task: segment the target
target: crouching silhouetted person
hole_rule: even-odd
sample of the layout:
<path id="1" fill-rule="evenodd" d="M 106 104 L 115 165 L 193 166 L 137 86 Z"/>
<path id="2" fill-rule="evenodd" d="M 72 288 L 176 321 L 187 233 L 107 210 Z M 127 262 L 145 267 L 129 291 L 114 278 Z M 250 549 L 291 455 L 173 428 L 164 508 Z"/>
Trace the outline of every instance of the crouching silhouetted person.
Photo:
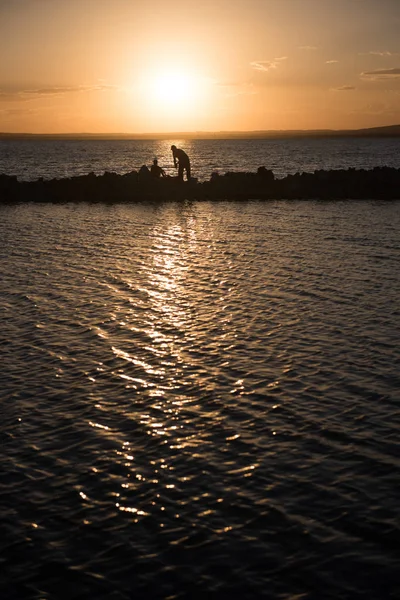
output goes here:
<path id="1" fill-rule="evenodd" d="M 158 160 L 155 158 L 151 167 L 150 171 L 153 178 L 157 178 L 158 179 L 162 177 L 166 177 L 166 174 L 164 170 L 158 164 Z"/>
<path id="2" fill-rule="evenodd" d="M 173 154 L 174 164 L 175 168 L 178 168 L 178 178 L 183 181 L 183 174 L 186 170 L 186 177 L 189 182 L 191 177 L 191 172 L 190 161 L 188 156 L 184 150 L 178 148 L 174 145 L 172 145 L 171 148 Z"/>

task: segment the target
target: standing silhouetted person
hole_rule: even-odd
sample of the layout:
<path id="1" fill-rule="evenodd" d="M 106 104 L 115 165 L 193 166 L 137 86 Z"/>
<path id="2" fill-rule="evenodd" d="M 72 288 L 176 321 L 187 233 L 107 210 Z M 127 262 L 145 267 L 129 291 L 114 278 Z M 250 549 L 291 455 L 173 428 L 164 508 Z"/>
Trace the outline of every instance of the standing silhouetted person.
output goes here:
<path id="1" fill-rule="evenodd" d="M 150 170 L 152 176 L 155 178 L 165 177 L 166 175 L 164 169 L 161 168 L 158 164 L 158 160 L 155 158 L 153 161 L 153 163 Z"/>
<path id="2" fill-rule="evenodd" d="M 187 180 L 189 181 L 191 176 L 191 172 L 190 161 L 188 156 L 184 150 L 178 148 L 174 145 L 172 145 L 171 148 L 173 155 L 175 169 L 178 167 L 178 178 L 183 180 L 183 173 L 185 169 L 186 171 Z"/>

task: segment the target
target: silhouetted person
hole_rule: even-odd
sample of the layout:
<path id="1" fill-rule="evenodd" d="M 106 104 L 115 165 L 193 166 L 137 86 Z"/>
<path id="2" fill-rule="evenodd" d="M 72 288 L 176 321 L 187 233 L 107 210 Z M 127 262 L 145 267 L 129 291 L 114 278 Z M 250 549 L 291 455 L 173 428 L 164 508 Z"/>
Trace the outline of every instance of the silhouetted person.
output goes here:
<path id="1" fill-rule="evenodd" d="M 191 172 L 190 161 L 188 156 L 184 150 L 178 148 L 174 145 L 172 145 L 171 148 L 173 155 L 175 169 L 178 167 L 178 178 L 183 180 L 183 175 L 185 169 L 186 172 L 187 180 L 189 181 L 191 177 Z"/>
<path id="2" fill-rule="evenodd" d="M 158 164 L 158 160 L 155 158 L 153 161 L 153 165 L 152 165 L 150 170 L 152 177 L 157 178 L 166 177 L 166 174 L 164 170 Z"/>

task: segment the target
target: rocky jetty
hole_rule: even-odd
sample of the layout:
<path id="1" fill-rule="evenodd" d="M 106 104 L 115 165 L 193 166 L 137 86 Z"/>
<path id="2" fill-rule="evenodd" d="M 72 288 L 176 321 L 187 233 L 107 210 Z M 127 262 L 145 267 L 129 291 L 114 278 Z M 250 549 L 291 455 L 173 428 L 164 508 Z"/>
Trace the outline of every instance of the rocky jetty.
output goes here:
<path id="1" fill-rule="evenodd" d="M 209 181 L 201 182 L 196 181 L 182 182 L 174 178 L 150 179 L 142 180 L 136 170 L 122 175 L 107 172 L 99 176 L 92 173 L 83 176 L 61 179 L 45 180 L 41 179 L 31 182 L 18 181 L 16 177 L 0 175 L 0 203 L 19 202 L 136 202 L 166 200 L 204 200 L 293 199 L 382 199 L 387 200 L 400 199 L 400 169 L 385 167 L 379 167 L 369 170 L 357 170 L 353 168 L 345 170 L 319 170 L 312 173 L 298 173 L 279 179 L 275 178 L 274 173 L 264 167 L 260 167 L 256 173 L 229 172 L 224 175 L 213 173 Z"/>

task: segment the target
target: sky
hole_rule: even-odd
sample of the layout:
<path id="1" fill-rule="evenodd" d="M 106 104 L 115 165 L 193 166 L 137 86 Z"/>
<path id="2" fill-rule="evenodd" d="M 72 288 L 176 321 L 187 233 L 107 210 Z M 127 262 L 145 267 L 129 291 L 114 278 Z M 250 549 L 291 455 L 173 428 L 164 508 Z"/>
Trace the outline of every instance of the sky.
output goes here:
<path id="1" fill-rule="evenodd" d="M 0 131 L 36 133 L 129 133 L 322 129 L 352 129 L 400 124 L 400 0 L 121 0 L 0 0 Z"/>

